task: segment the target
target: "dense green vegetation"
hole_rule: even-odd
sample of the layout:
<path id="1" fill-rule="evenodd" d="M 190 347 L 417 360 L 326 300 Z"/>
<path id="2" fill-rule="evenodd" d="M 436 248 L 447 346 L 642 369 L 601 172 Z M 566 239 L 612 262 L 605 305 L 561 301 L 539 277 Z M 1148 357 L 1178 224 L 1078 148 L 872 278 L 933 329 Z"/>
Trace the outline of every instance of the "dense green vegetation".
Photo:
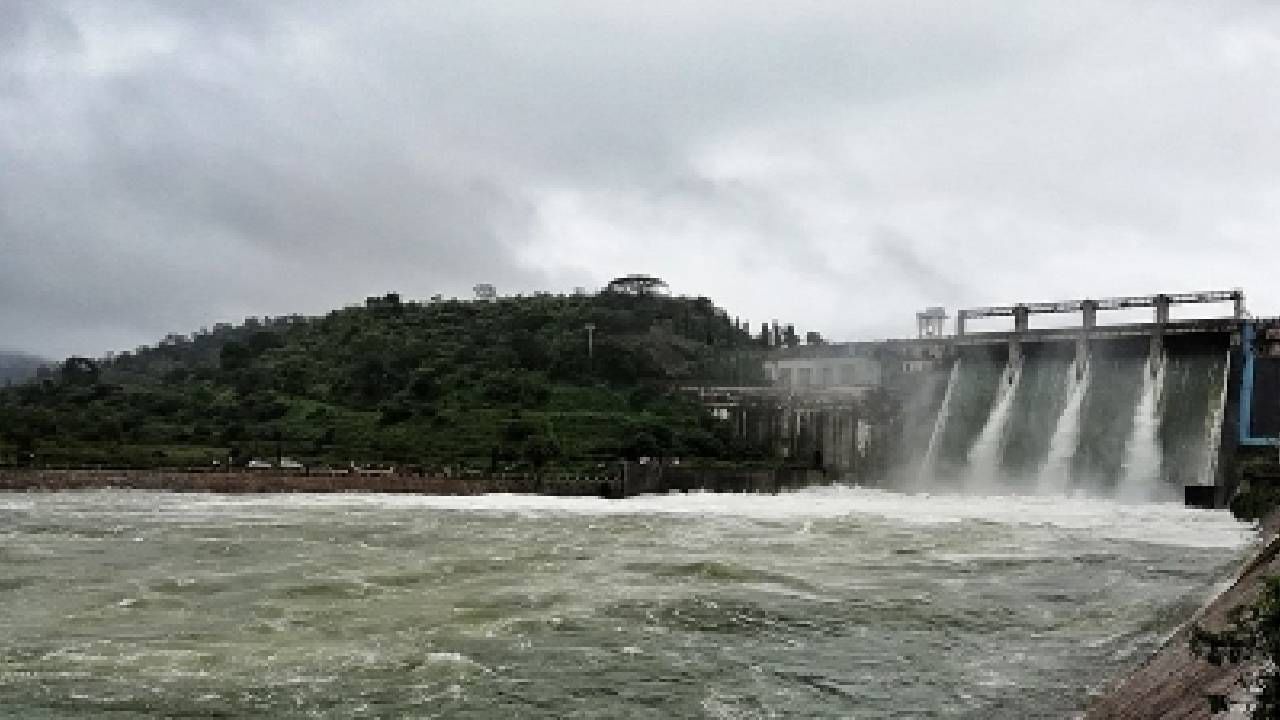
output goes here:
<path id="1" fill-rule="evenodd" d="M 760 449 L 738 445 L 724 423 L 713 418 L 679 388 L 699 383 L 738 384 L 757 380 L 756 344 L 745 327 L 703 298 L 678 298 L 648 293 L 606 292 L 596 295 L 514 297 L 488 302 L 405 302 L 394 293 L 317 318 L 287 317 L 220 326 L 189 336 L 169 336 L 160 345 L 100 361 L 74 357 L 31 383 L 0 390 L 0 459 L 54 465 L 175 466 L 289 456 L 308 464 L 411 463 L 434 467 L 460 463 L 477 469 L 585 464 L 636 456 L 763 458 Z M 594 326 L 589 350 L 587 324 Z"/>
<path id="2" fill-rule="evenodd" d="M 1232 609 L 1226 628 L 1211 631 L 1197 624 L 1193 626 L 1190 641 L 1192 651 L 1212 664 L 1235 666 L 1242 671 L 1238 683 L 1245 700 L 1243 709 L 1250 718 L 1280 718 L 1280 576 L 1264 577 L 1257 599 Z M 1230 505 L 1232 513 L 1241 520 L 1261 521 L 1264 526 L 1274 521 L 1271 517 L 1280 505 L 1280 466 L 1275 459 L 1275 448 L 1240 448 L 1235 461 L 1238 487 Z M 1207 695 L 1210 710 L 1215 713 L 1227 711 L 1232 703 L 1226 695 Z M 1263 551 L 1251 564 L 1270 562 L 1276 550 L 1272 545 Z"/>
<path id="3" fill-rule="evenodd" d="M 1253 720 L 1267 720 L 1280 717 L 1280 609 L 1280 577 L 1272 576 L 1263 580 L 1260 595 L 1254 602 L 1236 607 L 1231 614 L 1229 626 L 1219 631 L 1209 631 L 1199 625 L 1193 626 L 1190 641 L 1192 652 L 1214 665 L 1240 666 L 1242 674 L 1237 683 L 1247 698 L 1244 709 Z M 1230 700 L 1226 695 L 1210 694 L 1205 697 L 1213 713 L 1226 712 L 1230 707 Z"/>
<path id="4" fill-rule="evenodd" d="M 1240 448 L 1235 459 L 1235 468 L 1237 489 L 1230 502 L 1230 509 L 1237 518 L 1249 521 L 1264 520 L 1280 506 L 1280 466 L 1275 457 L 1275 448 Z"/>

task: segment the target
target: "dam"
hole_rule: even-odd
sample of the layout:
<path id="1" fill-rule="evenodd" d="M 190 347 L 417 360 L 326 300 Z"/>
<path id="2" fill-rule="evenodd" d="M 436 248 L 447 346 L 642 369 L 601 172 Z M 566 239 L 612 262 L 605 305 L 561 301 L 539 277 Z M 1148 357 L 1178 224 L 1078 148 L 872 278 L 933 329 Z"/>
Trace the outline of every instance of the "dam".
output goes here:
<path id="1" fill-rule="evenodd" d="M 857 342 L 816 342 L 771 348 L 763 363 L 767 384 L 756 387 L 697 388 L 700 398 L 745 438 L 772 445 L 781 456 L 856 484 L 929 493 L 1080 495 L 1136 501 L 1184 500 L 1197 506 L 1225 506 L 1238 484 L 1237 461 L 1246 456 L 1275 453 L 1280 429 L 1280 319 L 1254 318 L 1247 313 L 1243 290 L 1081 299 L 959 309 L 948 334 L 946 310 L 934 307 L 918 314 L 916 338 Z M 1172 318 L 1174 307 L 1225 306 L 1223 317 Z M 1149 322 L 1100 324 L 1108 311 L 1151 311 Z M 976 324 L 1010 318 L 1012 328 L 975 330 Z M 1054 327 L 1032 328 L 1031 317 L 1054 316 Z"/>

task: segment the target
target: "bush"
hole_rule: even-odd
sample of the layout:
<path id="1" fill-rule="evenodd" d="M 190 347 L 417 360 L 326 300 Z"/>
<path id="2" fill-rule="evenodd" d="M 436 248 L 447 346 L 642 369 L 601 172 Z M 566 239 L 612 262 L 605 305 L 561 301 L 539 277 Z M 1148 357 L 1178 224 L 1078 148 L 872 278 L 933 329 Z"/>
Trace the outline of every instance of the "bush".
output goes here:
<path id="1" fill-rule="evenodd" d="M 1238 683 L 1244 691 L 1252 696 L 1247 708 L 1253 720 L 1260 720 L 1280 717 L 1280 577 L 1273 576 L 1264 579 L 1261 596 L 1253 604 L 1238 606 L 1232 613 L 1230 625 L 1222 631 L 1209 631 L 1198 625 L 1193 626 L 1190 641 L 1192 652 L 1214 665 L 1244 665 L 1249 668 L 1241 676 Z M 1223 695 L 1210 695 L 1206 697 L 1213 712 L 1222 712 L 1229 709 L 1229 699 Z"/>

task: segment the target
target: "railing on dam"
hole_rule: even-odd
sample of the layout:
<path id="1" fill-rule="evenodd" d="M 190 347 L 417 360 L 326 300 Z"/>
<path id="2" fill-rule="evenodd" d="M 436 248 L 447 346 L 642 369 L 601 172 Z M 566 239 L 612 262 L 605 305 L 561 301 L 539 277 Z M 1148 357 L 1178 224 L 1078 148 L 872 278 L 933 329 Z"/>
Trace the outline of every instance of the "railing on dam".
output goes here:
<path id="1" fill-rule="evenodd" d="M 1096 315 L 1098 311 L 1119 310 L 1139 308 L 1154 308 L 1156 325 L 1168 323 L 1170 308 L 1175 305 L 1193 304 L 1232 303 L 1234 320 L 1242 320 L 1246 315 L 1244 291 L 1238 289 L 1223 291 L 1207 291 L 1130 296 L 1122 296 L 1054 302 L 1017 303 L 1013 305 L 977 307 L 958 310 L 956 320 L 956 336 L 965 335 L 967 320 L 996 317 L 1014 317 L 1014 332 L 1022 332 L 1029 329 L 1029 317 L 1034 314 L 1066 314 L 1078 312 L 1082 314 L 1082 329 L 1093 329 L 1096 325 Z"/>

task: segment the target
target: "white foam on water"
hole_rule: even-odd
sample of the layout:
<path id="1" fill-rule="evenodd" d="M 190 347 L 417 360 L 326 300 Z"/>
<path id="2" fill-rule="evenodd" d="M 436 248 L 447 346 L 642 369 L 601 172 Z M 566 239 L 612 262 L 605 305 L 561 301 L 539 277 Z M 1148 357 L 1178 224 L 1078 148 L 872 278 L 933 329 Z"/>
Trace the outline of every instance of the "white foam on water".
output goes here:
<path id="1" fill-rule="evenodd" d="M 505 513 L 534 517 L 551 515 L 602 516 L 636 515 L 741 517 L 751 519 L 803 519 L 848 517 L 855 523 L 859 517 L 877 518 L 910 525 L 931 525 L 974 521 L 1017 526 L 1037 525 L 1072 530 L 1084 530 L 1097 537 L 1199 548 L 1230 548 L 1243 546 L 1257 538 L 1252 526 L 1235 520 L 1228 511 L 1191 509 L 1176 503 L 1123 503 L 1107 499 L 1084 497 L 941 495 L 907 494 L 871 488 L 832 486 L 771 495 L 698 492 L 684 494 L 648 495 L 613 501 L 600 498 L 502 494 L 470 496 L 439 496 L 388 494 L 286 494 L 230 498 L 226 496 L 180 496 L 183 507 L 203 516 L 250 510 L 259 516 L 265 511 L 287 518 L 291 510 L 322 509 L 365 511 L 413 509 L 485 513 Z"/>

